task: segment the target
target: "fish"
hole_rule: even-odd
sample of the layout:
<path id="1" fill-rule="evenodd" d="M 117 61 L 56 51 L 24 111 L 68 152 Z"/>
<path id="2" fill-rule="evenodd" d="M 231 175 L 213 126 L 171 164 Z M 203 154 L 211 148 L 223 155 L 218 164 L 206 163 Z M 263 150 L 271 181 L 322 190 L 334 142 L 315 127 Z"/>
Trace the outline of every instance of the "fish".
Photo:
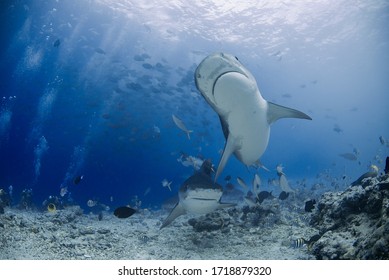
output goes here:
<path id="1" fill-rule="evenodd" d="M 386 143 L 386 141 L 384 137 L 383 136 L 379 136 L 379 140 L 382 145 L 385 145 Z"/>
<path id="2" fill-rule="evenodd" d="M 192 131 L 194 130 L 191 130 L 187 129 L 187 128 L 183 122 L 183 121 L 178 118 L 173 114 L 172 113 L 172 118 L 177 127 L 187 134 L 188 139 L 190 140 L 190 133 L 194 132 Z"/>
<path id="3" fill-rule="evenodd" d="M 279 196 L 280 201 L 281 200 L 284 200 L 288 198 L 289 197 L 289 193 L 284 191 L 282 191 Z"/>
<path id="4" fill-rule="evenodd" d="M 68 193 L 68 188 L 66 187 L 61 187 L 60 190 L 60 196 L 63 197 Z"/>
<path id="5" fill-rule="evenodd" d="M 249 189 L 246 183 L 242 178 L 238 177 L 237 176 L 237 181 L 240 186 L 245 190 L 248 190 Z"/>
<path id="6" fill-rule="evenodd" d="M 231 180 L 231 176 L 229 175 L 228 174 L 225 178 L 225 181 L 229 182 Z"/>
<path id="7" fill-rule="evenodd" d="M 357 159 L 357 155 L 356 155 L 352 153 L 342 153 L 344 154 L 339 154 L 339 156 L 351 161 L 356 161 Z"/>
<path id="8" fill-rule="evenodd" d="M 145 196 L 150 193 L 151 189 L 151 187 L 150 187 L 146 188 L 146 189 L 143 195 L 144 196 Z"/>
<path id="9" fill-rule="evenodd" d="M 278 177 L 279 175 L 279 180 L 278 184 L 282 190 L 283 191 L 287 193 L 294 193 L 294 191 L 289 185 L 288 181 L 286 177 L 286 175 L 283 171 L 283 169 L 284 167 L 280 164 L 276 167 Z"/>
<path id="10" fill-rule="evenodd" d="M 82 181 L 84 177 L 84 175 L 78 175 L 80 176 L 76 176 L 73 180 L 73 183 L 76 185 L 80 183 Z"/>
<path id="11" fill-rule="evenodd" d="M 260 203 L 262 203 L 265 199 L 269 199 L 273 198 L 272 192 L 265 191 L 261 191 L 257 196 L 257 201 Z"/>
<path id="12" fill-rule="evenodd" d="M 95 200 L 89 199 L 87 202 L 87 206 L 89 207 L 93 207 L 97 205 L 97 201 Z"/>
<path id="13" fill-rule="evenodd" d="M 236 57 L 230 54 L 222 53 L 215 53 L 206 57 L 197 67 L 195 73 L 195 83 L 197 88 L 210 106 L 219 116 L 223 132 L 226 142 L 217 170 L 215 177 L 215 182 L 225 167 L 230 156 L 234 154 L 238 160 L 247 166 L 251 166 L 262 156 L 268 145 L 270 130 L 270 125 L 279 119 L 284 118 L 298 118 L 311 120 L 311 117 L 300 111 L 282 106 L 266 101 L 262 96 L 259 90 L 255 79 L 251 73 L 240 63 Z"/>
<path id="14" fill-rule="evenodd" d="M 187 213 L 198 214 L 206 214 L 222 208 L 231 207 L 235 206 L 235 203 L 222 203 L 221 198 L 223 194 L 223 190 L 222 186 L 213 181 L 211 174 L 212 172 L 212 164 L 210 160 L 205 160 L 199 171 L 184 181 L 180 187 L 178 195 L 179 200 L 168 216 L 161 225 L 160 230 L 170 224 L 178 217 Z"/>
<path id="15" fill-rule="evenodd" d="M 316 204 L 316 200 L 314 199 L 312 199 L 305 202 L 305 208 L 304 208 L 306 212 L 312 212 L 313 208 L 314 210 L 314 205 Z"/>
<path id="16" fill-rule="evenodd" d="M 361 175 L 358 179 L 351 183 L 351 186 L 354 186 L 361 185 L 363 180 L 367 178 L 372 177 L 372 178 L 377 177 L 378 173 L 378 167 L 375 165 L 371 165 L 370 167 L 370 171 L 365 173 Z"/>
<path id="17" fill-rule="evenodd" d="M 187 167 L 192 166 L 195 170 L 199 170 L 204 160 L 201 159 L 193 156 L 183 154 L 176 160 L 179 162 L 184 166 Z"/>
<path id="18" fill-rule="evenodd" d="M 389 157 L 386 157 L 386 162 L 384 171 L 386 175 L 387 174 L 389 173 Z"/>
<path id="19" fill-rule="evenodd" d="M 333 130 L 338 133 L 344 132 L 343 131 L 339 126 L 338 124 L 335 124 Z"/>
<path id="20" fill-rule="evenodd" d="M 123 206 L 116 208 L 114 211 L 114 215 L 119 218 L 121 219 L 130 217 L 131 216 L 135 213 L 136 213 L 136 210 L 128 206 Z"/>
<path id="21" fill-rule="evenodd" d="M 163 179 L 161 182 L 162 186 L 165 187 L 167 187 L 171 192 L 171 187 L 172 181 L 168 182 L 168 180 L 167 179 Z"/>
<path id="22" fill-rule="evenodd" d="M 97 48 L 94 49 L 95 52 L 101 54 L 105 55 L 107 53 L 102 49 L 97 47 Z"/>
<path id="23" fill-rule="evenodd" d="M 259 176 L 257 175 L 259 174 L 255 174 L 253 179 L 252 186 L 253 193 L 257 196 L 259 192 L 261 181 Z"/>
<path id="24" fill-rule="evenodd" d="M 278 176 L 285 175 L 285 172 L 284 174 L 283 169 L 284 167 L 280 164 L 278 164 L 276 168 L 277 174 Z"/>
<path id="25" fill-rule="evenodd" d="M 61 43 L 60 39 L 57 39 L 53 44 L 54 47 L 58 48 L 59 47 Z"/>
<path id="26" fill-rule="evenodd" d="M 307 244 L 307 241 L 303 238 L 299 238 L 297 239 L 292 241 L 291 247 L 294 248 L 300 248 Z"/>

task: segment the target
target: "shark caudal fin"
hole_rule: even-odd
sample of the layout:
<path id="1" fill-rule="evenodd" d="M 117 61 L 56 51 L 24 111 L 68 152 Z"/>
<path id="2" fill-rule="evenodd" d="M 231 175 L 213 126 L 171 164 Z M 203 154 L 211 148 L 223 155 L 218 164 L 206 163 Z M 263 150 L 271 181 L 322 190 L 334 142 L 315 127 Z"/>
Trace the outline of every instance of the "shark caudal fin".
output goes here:
<path id="1" fill-rule="evenodd" d="M 269 125 L 282 118 L 296 118 L 312 120 L 312 118 L 300 111 L 290 108 L 279 105 L 270 102 L 266 102 L 268 103 L 268 107 L 267 118 Z"/>

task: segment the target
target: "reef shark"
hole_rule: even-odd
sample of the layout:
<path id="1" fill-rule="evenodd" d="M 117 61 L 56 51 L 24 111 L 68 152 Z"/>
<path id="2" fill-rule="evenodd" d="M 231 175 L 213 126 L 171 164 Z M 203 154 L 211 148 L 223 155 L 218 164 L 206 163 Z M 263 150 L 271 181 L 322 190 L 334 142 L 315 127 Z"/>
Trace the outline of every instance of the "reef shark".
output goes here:
<path id="1" fill-rule="evenodd" d="M 221 203 L 220 201 L 223 191 L 221 186 L 213 181 L 211 177 L 212 165 L 210 160 L 205 160 L 200 169 L 200 170 L 186 180 L 184 182 L 180 188 L 178 193 L 179 201 L 165 220 L 159 229 L 161 229 L 169 225 L 178 217 L 187 213 L 200 214 L 206 214 L 214 211 L 218 209 L 235 206 L 237 204 L 231 203 Z"/>
<path id="2" fill-rule="evenodd" d="M 219 116 L 223 132 L 226 139 L 226 143 L 224 149 L 215 177 L 215 182 L 223 170 L 230 156 L 233 154 L 243 163 L 247 166 L 255 164 L 266 150 L 269 141 L 270 129 L 270 125 L 281 118 L 298 118 L 312 120 L 309 116 L 304 113 L 297 110 L 285 107 L 266 101 L 262 96 L 259 90 L 255 79 L 251 73 L 241 64 L 235 56 L 223 53 L 216 53 L 206 57 L 198 66 L 195 72 L 195 82 L 197 88 L 208 103 Z"/>

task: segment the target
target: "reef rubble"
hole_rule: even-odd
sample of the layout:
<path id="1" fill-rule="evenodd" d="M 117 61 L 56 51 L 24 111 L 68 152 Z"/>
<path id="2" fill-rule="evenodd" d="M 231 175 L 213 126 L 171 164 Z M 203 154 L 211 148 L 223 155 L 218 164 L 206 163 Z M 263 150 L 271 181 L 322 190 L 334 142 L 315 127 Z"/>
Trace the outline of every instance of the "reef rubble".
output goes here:
<path id="1" fill-rule="evenodd" d="M 345 191 L 333 193 L 325 193 L 318 202 L 317 206 L 312 216 L 310 224 L 318 230 L 321 236 L 312 246 L 312 252 L 317 259 L 347 259 L 351 260 L 360 259 L 389 259 L 389 174 L 377 177 L 364 179 L 360 185 L 352 186 L 348 187 Z"/>

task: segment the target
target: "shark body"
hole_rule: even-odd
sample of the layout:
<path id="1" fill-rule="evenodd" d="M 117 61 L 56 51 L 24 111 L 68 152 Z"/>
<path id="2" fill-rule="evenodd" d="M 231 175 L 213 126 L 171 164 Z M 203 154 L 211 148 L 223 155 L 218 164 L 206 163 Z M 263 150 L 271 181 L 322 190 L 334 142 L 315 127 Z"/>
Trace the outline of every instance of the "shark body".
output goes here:
<path id="1" fill-rule="evenodd" d="M 259 90 L 255 79 L 249 71 L 240 63 L 236 57 L 229 54 L 221 53 L 216 53 L 206 57 L 198 66 L 195 72 L 195 78 L 196 86 L 202 95 L 219 117 L 226 142 L 224 149 L 215 177 L 215 182 L 223 170 L 230 156 L 233 154 L 243 163 L 248 166 L 257 163 L 267 147 L 269 141 L 270 131 L 270 125 L 280 118 L 298 118 L 312 120 L 309 116 L 302 112 L 266 101 L 262 96 Z"/>

